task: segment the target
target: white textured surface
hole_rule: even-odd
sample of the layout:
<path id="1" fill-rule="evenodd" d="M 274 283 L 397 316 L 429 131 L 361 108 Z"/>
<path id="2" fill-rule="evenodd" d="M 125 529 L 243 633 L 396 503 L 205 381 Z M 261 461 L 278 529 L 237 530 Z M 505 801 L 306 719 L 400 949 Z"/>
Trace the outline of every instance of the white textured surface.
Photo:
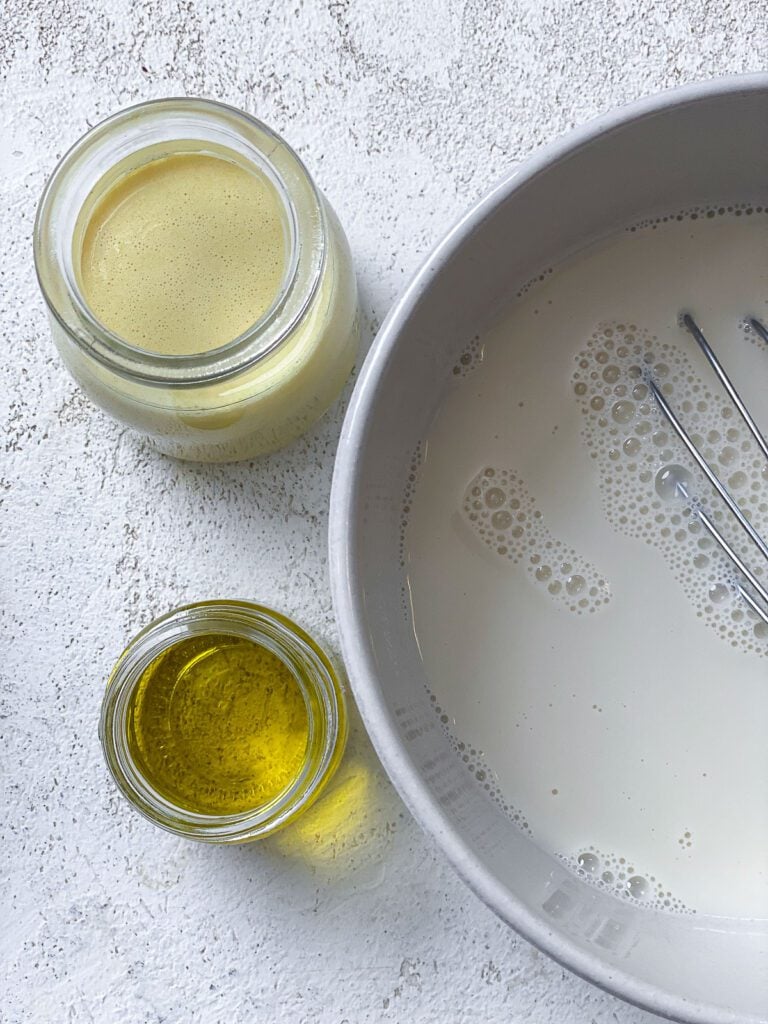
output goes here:
<path id="1" fill-rule="evenodd" d="M 30 237 L 36 199 L 57 158 L 84 129 L 117 108 L 147 98 L 188 93 L 220 98 L 255 113 L 284 134 L 302 154 L 347 227 L 359 274 L 367 341 L 418 262 L 457 215 L 530 149 L 606 108 L 661 88 L 722 73 L 763 68 L 768 60 L 764 0 L 646 0 L 642 3 L 475 0 L 232 2 L 1 0 L 0 7 L 2 258 L 0 262 L 4 451 L 0 472 L 3 644 L 0 726 L 2 929 L 0 933 L 1 1022 L 293 1022 L 432 1021 L 641 1024 L 652 1019 L 567 974 L 504 927 L 459 883 L 409 817 L 383 776 L 358 723 L 333 794 L 292 831 L 252 847 L 228 850 L 183 843 L 150 827 L 116 797 L 101 758 L 95 727 L 105 676 L 125 642 L 143 623 L 177 603 L 213 595 L 259 599 L 292 614 L 333 648 L 335 635 L 326 574 L 327 502 L 341 407 L 289 451 L 256 464 L 206 469 L 166 462 L 87 405 L 61 368 L 52 349 L 32 267 Z"/>

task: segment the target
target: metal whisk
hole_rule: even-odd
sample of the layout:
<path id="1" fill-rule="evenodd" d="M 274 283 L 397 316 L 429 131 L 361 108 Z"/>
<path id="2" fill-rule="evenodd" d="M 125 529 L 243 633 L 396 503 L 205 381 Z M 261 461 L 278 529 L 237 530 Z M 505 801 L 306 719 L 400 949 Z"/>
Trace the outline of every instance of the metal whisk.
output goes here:
<path id="1" fill-rule="evenodd" d="M 768 563 L 768 544 L 745 514 L 699 450 L 655 381 L 649 377 L 648 385 L 663 415 L 716 492 L 726 505 L 763 559 Z M 739 594 L 764 623 L 768 624 L 768 587 L 755 573 L 722 534 L 708 514 L 701 508 L 696 495 L 690 494 L 687 484 L 678 480 L 676 488 L 681 497 L 690 502 L 693 512 L 717 546 L 728 558 L 741 576 L 736 586 Z M 681 318 L 683 324 L 695 340 L 768 463 L 768 443 L 699 327 L 688 313 Z M 768 344 L 768 328 L 756 318 L 747 318 L 748 327 Z"/>

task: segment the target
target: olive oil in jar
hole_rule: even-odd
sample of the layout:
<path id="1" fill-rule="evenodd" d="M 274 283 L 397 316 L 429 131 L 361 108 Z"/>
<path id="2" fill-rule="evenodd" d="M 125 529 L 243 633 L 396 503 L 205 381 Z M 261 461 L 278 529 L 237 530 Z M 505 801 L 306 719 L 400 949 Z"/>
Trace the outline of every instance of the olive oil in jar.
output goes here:
<path id="1" fill-rule="evenodd" d="M 157 792 L 176 805 L 196 814 L 236 814 L 267 805 L 291 785 L 302 769 L 308 742 L 308 715 L 303 695 L 291 670 L 273 652 L 251 640 L 223 633 L 188 637 L 162 652 L 146 667 L 131 698 L 127 720 L 128 746 L 138 768 Z"/>
<path id="2" fill-rule="evenodd" d="M 211 843 L 242 843 L 268 836 L 292 822 L 317 799 L 340 763 L 347 736 L 348 724 L 343 687 L 335 665 L 321 647 L 301 627 L 277 611 L 248 601 L 216 600 L 182 606 L 149 624 L 128 644 L 111 673 L 102 704 L 99 733 L 107 765 L 120 791 L 140 813 L 163 829 L 188 838 Z"/>

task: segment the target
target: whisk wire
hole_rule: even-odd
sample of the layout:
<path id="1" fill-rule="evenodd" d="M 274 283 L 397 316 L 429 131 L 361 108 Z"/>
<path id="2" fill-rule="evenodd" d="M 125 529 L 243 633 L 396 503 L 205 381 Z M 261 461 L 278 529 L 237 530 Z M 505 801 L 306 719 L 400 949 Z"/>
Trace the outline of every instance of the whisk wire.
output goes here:
<path id="1" fill-rule="evenodd" d="M 768 606 L 768 590 L 746 564 L 739 555 L 722 535 L 707 514 L 701 509 L 697 509 L 696 513 L 698 518 L 707 531 L 726 556 L 732 561 Z M 678 489 L 684 498 L 690 499 L 684 485 L 678 485 Z M 768 613 L 760 613 L 763 618 L 768 622 Z"/>
<path id="2" fill-rule="evenodd" d="M 674 431 L 698 465 L 709 481 L 729 508 L 741 526 L 766 559 L 768 561 L 768 544 L 745 515 L 726 487 L 715 473 L 694 443 L 689 434 L 683 426 L 655 381 L 649 380 L 649 387 L 660 409 Z"/>
<path id="3" fill-rule="evenodd" d="M 683 324 L 696 341 L 730 398 L 766 459 L 768 459 L 768 442 L 764 437 L 719 360 L 710 346 L 701 330 L 691 316 L 686 313 L 683 317 Z M 760 323 L 754 319 L 749 322 L 754 325 Z M 768 331 L 765 338 L 768 342 Z"/>
<path id="4" fill-rule="evenodd" d="M 650 377 L 648 386 L 661 412 L 679 439 L 717 493 L 727 506 L 743 530 L 768 563 L 768 545 L 704 457 L 683 425 L 656 381 Z M 694 513 L 711 538 L 739 572 L 752 591 L 740 581 L 735 587 L 739 595 L 763 622 L 768 624 L 768 588 L 721 533 L 709 515 L 697 504 L 684 483 L 679 482 L 676 487 L 680 496 L 691 503 Z M 691 315 L 686 313 L 681 320 L 699 346 L 721 384 L 736 408 L 764 456 L 768 459 L 768 443 L 719 360 Z M 768 330 L 763 323 L 755 318 L 750 318 L 747 323 L 768 344 Z"/>
<path id="5" fill-rule="evenodd" d="M 737 588 L 739 594 L 758 616 L 762 621 L 768 625 L 768 614 L 755 600 L 743 586 L 740 583 Z"/>
<path id="6" fill-rule="evenodd" d="M 748 319 L 749 325 L 753 331 L 759 335 L 766 344 L 768 344 L 768 329 L 759 319 L 752 317 Z"/>

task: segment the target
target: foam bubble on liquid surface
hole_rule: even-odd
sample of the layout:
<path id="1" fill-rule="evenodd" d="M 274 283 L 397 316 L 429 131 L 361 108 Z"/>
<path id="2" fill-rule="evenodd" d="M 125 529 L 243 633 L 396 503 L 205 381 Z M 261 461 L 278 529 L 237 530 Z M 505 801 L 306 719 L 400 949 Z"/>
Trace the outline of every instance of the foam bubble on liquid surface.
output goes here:
<path id="1" fill-rule="evenodd" d="M 697 204 L 685 207 L 673 213 L 659 216 L 642 218 L 628 225 L 624 230 L 629 233 L 634 233 L 649 229 L 654 231 L 668 224 L 681 223 L 685 221 L 713 221 L 717 219 L 748 218 L 755 217 L 755 219 L 768 215 L 768 207 L 760 203 L 744 202 L 730 202 L 722 204 L 701 206 Z"/>
<path id="2" fill-rule="evenodd" d="M 412 453 L 402 497 L 398 552 L 399 563 L 402 568 L 406 563 L 406 539 L 410 513 L 416 489 L 418 473 L 423 458 L 423 444 L 419 441 L 414 448 Z"/>
<path id="3" fill-rule="evenodd" d="M 654 875 L 638 869 L 630 859 L 614 853 L 606 853 L 593 846 L 583 847 L 575 856 L 562 858 L 575 874 L 595 887 L 636 905 L 677 913 L 696 914 L 694 910 L 680 900 Z"/>
<path id="4" fill-rule="evenodd" d="M 465 492 L 462 507 L 463 514 L 473 531 L 496 555 L 515 566 L 521 567 L 531 581 L 552 599 L 575 613 L 594 612 L 610 600 L 610 587 L 603 574 L 571 548 L 553 536 L 546 524 L 542 514 L 521 478 L 508 468 L 486 467 L 472 479 Z"/>
<path id="5" fill-rule="evenodd" d="M 453 731 L 450 717 L 439 703 L 436 695 L 427 688 L 430 703 L 443 731 L 447 737 L 454 752 L 472 777 L 511 821 L 524 832 L 531 837 L 532 831 L 524 813 L 517 807 L 509 802 L 499 786 L 496 774 L 487 762 L 482 751 L 458 738 Z"/>
<path id="6" fill-rule="evenodd" d="M 577 357 L 572 386 L 583 416 L 582 436 L 598 469 L 604 510 L 613 528 L 657 548 L 702 620 L 733 648 L 768 656 L 768 628 L 740 597 L 738 573 L 705 530 L 696 511 L 701 508 L 760 579 L 768 581 L 755 549 L 739 530 L 733 517 L 711 489 L 661 413 L 649 390 L 648 379 L 655 380 L 703 455 L 759 531 L 768 525 L 768 479 L 764 457 L 726 396 L 712 391 L 697 373 L 681 346 L 663 341 L 634 324 L 613 322 L 600 325 Z"/>
<path id="7" fill-rule="evenodd" d="M 452 369 L 452 377 L 461 379 L 465 377 L 482 364 L 484 356 L 484 346 L 482 345 L 480 335 L 475 335 L 462 352 Z"/>

